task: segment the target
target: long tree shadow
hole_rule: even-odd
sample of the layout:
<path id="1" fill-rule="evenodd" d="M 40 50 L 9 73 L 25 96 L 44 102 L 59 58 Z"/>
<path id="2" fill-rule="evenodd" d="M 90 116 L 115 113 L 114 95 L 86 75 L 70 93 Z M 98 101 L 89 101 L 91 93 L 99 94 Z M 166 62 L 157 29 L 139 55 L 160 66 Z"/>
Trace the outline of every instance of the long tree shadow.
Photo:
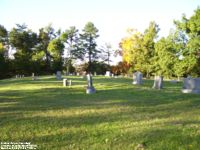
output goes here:
<path id="1" fill-rule="evenodd" d="M 54 88 L 55 83 L 51 83 L 56 79 L 45 80 L 46 84 L 42 80 L 34 83 L 34 85 L 39 87 L 43 84 L 45 84 L 43 87 L 34 89 L 11 89 L 0 91 L 0 125 L 4 132 L 0 136 L 0 140 L 25 141 L 30 141 L 38 143 L 41 147 L 45 149 L 45 144 L 51 144 L 50 148 L 56 148 L 59 144 L 61 148 L 69 149 L 68 145 L 80 143 L 85 149 L 96 148 L 94 143 L 98 143 L 107 149 L 115 147 L 117 148 L 123 148 L 124 144 L 120 147 L 120 143 L 126 143 L 127 140 L 134 141 L 134 146 L 141 143 L 147 148 L 157 144 L 161 147 L 159 140 L 166 141 L 170 144 L 174 145 L 173 140 L 168 140 L 170 136 L 174 136 L 174 132 L 178 133 L 174 140 L 180 139 L 177 144 L 184 142 L 188 138 L 190 142 L 199 140 L 199 135 L 191 137 L 187 134 L 182 134 L 183 130 L 176 129 L 179 124 L 184 126 L 191 125 L 199 126 L 200 122 L 193 119 L 181 121 L 168 121 L 167 118 L 175 118 L 185 114 L 190 114 L 194 112 L 198 115 L 200 106 L 199 95 L 189 94 L 182 94 L 180 91 L 180 84 L 172 85 L 166 82 L 166 87 L 162 90 L 151 89 L 152 81 L 148 80 L 141 86 L 137 86 L 131 85 L 130 80 L 125 78 L 120 80 L 110 79 L 105 80 L 100 78 L 94 79 L 97 90 L 97 94 L 89 95 L 85 94 L 84 84 L 85 80 L 81 79 L 75 79 L 77 86 L 69 88 L 62 87 L 58 81 Z M 134 126 L 142 126 L 156 119 L 166 120 L 158 125 L 159 129 L 149 129 L 151 125 L 147 125 L 146 129 L 136 133 Z M 24 86 L 34 81 L 17 81 L 16 83 Z M 96 136 L 98 138 L 92 141 L 90 145 L 84 145 L 84 139 L 89 140 L 95 139 Z M 98 128 L 98 126 L 106 124 L 117 128 Z M 127 149 L 133 149 L 131 145 L 127 145 Z M 108 137 L 112 139 L 107 142 L 104 141 Z M 80 148 L 77 144 L 71 148 Z M 169 127 L 163 130 L 162 126 Z M 13 137 L 12 133 L 18 135 Z M 156 147 L 151 148 L 156 150 Z M 176 146 L 172 147 L 170 148 L 176 148 Z M 130 124 L 126 124 L 128 121 Z"/>

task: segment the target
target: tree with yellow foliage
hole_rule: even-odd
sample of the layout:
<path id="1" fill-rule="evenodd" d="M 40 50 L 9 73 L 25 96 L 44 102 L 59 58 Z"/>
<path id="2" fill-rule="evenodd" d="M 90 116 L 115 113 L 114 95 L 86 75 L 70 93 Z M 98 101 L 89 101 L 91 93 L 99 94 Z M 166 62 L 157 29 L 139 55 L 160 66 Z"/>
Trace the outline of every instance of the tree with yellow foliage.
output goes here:
<path id="1" fill-rule="evenodd" d="M 153 64 L 152 62 L 154 54 L 155 48 L 154 49 L 155 41 L 155 40 L 159 31 L 159 29 L 158 25 L 154 22 L 150 22 L 149 26 L 145 31 L 143 34 L 134 29 L 128 29 L 129 36 L 121 40 L 120 46 L 122 51 L 123 62 L 124 61 L 131 65 L 132 67 L 131 69 L 134 71 L 139 71 L 143 73 L 148 77 L 153 71 Z"/>

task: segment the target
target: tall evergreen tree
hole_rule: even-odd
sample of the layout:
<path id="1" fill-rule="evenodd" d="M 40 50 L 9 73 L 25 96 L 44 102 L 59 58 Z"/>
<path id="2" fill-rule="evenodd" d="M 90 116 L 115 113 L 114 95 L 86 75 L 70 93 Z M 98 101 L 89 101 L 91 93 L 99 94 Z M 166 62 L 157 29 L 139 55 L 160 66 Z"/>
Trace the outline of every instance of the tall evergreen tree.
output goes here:
<path id="1" fill-rule="evenodd" d="M 98 33 L 98 29 L 96 28 L 92 22 L 88 22 L 85 26 L 83 30 L 83 32 L 80 36 L 81 40 L 81 44 L 80 42 L 81 47 L 80 47 L 82 51 L 86 58 L 88 58 L 88 70 L 87 70 L 90 74 L 92 71 L 92 62 L 98 58 L 99 58 L 99 55 L 97 55 L 101 52 L 95 47 L 97 47 L 96 40 L 99 36 L 97 33 Z"/>
<path id="2" fill-rule="evenodd" d="M 78 32 L 78 28 L 77 30 L 75 26 L 73 26 L 71 27 L 62 34 L 61 37 L 62 41 L 65 43 L 66 51 L 67 49 L 66 55 L 67 53 L 66 60 L 67 69 L 67 73 L 68 75 L 70 71 L 70 67 L 72 66 L 72 60 L 79 59 L 77 58 L 82 58 L 83 56 L 82 57 L 82 52 L 80 50 L 78 46 L 78 39 L 79 41 Z"/>
<path id="3" fill-rule="evenodd" d="M 8 32 L 4 26 L 0 25 L 0 78 L 3 78 L 7 76 L 9 71 L 8 66 L 8 52 L 9 48 L 8 39 Z"/>
<path id="4" fill-rule="evenodd" d="M 28 29 L 26 25 L 21 25 L 17 24 L 17 27 L 12 29 L 9 34 L 9 40 L 12 47 L 12 48 L 16 50 L 16 52 L 14 55 L 16 63 L 15 66 L 16 66 L 16 70 L 17 72 L 27 74 L 31 72 L 31 59 L 33 51 L 34 46 L 37 44 L 37 34 Z"/>

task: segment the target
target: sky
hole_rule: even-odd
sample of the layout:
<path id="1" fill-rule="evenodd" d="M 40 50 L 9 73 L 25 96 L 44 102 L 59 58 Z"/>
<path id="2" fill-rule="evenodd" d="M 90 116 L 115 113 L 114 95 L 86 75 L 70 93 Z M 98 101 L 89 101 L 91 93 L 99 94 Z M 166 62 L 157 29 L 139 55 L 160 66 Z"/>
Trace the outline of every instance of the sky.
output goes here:
<path id="1" fill-rule="evenodd" d="M 81 31 L 86 23 L 90 21 L 99 29 L 99 36 L 98 43 L 101 45 L 106 42 L 111 44 L 114 49 L 117 49 L 120 40 L 126 36 L 126 30 L 129 28 L 134 28 L 142 32 L 148 27 L 150 21 L 154 21 L 158 24 L 160 28 L 159 37 L 167 36 L 171 28 L 173 28 L 173 20 L 180 20 L 184 13 L 188 18 L 193 14 L 195 9 L 200 5 L 200 0 L 0 0 L 0 24 L 7 28 L 7 30 L 11 30 L 11 28 L 15 27 L 15 24 L 21 24 L 25 23 L 31 29 L 36 32 L 38 32 L 38 29 L 47 26 L 50 22 L 56 30 L 57 29 L 61 28 L 63 31 L 71 26 L 75 26 Z"/>

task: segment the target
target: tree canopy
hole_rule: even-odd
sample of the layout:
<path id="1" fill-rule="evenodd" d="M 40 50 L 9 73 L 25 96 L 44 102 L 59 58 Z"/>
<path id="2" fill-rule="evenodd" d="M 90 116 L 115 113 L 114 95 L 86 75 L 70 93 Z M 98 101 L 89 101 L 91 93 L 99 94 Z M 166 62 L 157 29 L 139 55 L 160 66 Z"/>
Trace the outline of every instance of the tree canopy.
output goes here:
<path id="1" fill-rule="evenodd" d="M 192 16 L 187 18 L 184 14 L 180 20 L 174 20 L 175 29 L 171 30 L 168 36 L 164 37 L 157 37 L 160 30 L 159 26 L 156 22 L 151 21 L 146 29 L 142 32 L 140 32 L 135 29 L 127 29 L 128 35 L 119 42 L 120 49 L 116 50 L 114 54 L 119 54 L 123 57 L 123 62 L 119 62 L 116 66 L 110 66 L 111 56 L 114 53 L 110 44 L 106 44 L 102 47 L 98 46 L 97 42 L 99 30 L 92 22 L 87 22 L 81 31 L 74 26 L 70 27 L 64 31 L 54 29 L 51 24 L 48 25 L 39 29 L 39 32 L 34 32 L 24 24 L 18 24 L 9 31 L 2 25 L 0 25 L 0 78 L 10 77 L 16 74 L 22 74 L 29 75 L 33 72 L 43 74 L 49 74 L 59 70 L 64 70 L 68 73 L 76 71 L 86 71 L 89 73 L 99 72 L 97 73 L 102 74 L 109 69 L 117 74 L 122 73 L 124 74 L 136 71 L 140 71 L 147 77 L 155 75 L 162 75 L 170 78 L 170 77 L 199 76 L 200 74 L 200 8 L 197 8 Z M 11 50 L 13 55 L 9 55 Z M 75 63 L 79 61 L 79 66 Z"/>

